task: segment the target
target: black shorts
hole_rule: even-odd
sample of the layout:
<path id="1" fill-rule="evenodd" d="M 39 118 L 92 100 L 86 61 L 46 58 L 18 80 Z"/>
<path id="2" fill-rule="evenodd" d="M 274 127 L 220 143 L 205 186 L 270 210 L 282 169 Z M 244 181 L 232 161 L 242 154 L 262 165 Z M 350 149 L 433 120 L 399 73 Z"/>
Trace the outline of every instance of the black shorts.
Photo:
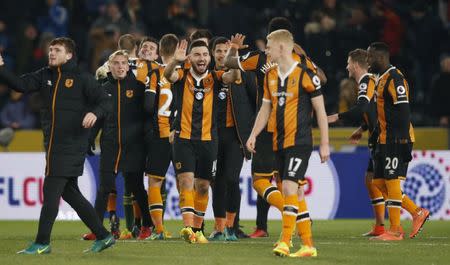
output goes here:
<path id="1" fill-rule="evenodd" d="M 173 146 L 173 160 L 175 169 L 177 174 L 189 172 L 193 172 L 195 177 L 207 180 L 212 181 L 216 175 L 218 146 L 217 141 L 211 141 L 189 140 L 176 137 Z"/>
<path id="2" fill-rule="evenodd" d="M 296 145 L 298 146 L 293 146 L 277 151 L 276 154 L 277 167 L 282 180 L 289 180 L 297 182 L 301 185 L 307 184 L 305 178 L 305 174 L 308 167 L 309 161 L 312 151 L 312 146 L 306 145 Z"/>
<path id="3" fill-rule="evenodd" d="M 170 144 L 168 138 L 159 138 L 155 137 L 150 139 L 148 151 L 147 155 L 146 168 L 145 172 L 148 176 L 153 178 L 164 179 L 170 164 L 172 157 L 172 149 Z"/>
<path id="4" fill-rule="evenodd" d="M 412 144 L 378 144 L 376 149 L 374 158 L 375 162 L 375 174 L 374 178 L 391 180 L 392 179 L 405 179 L 408 169 L 408 165 L 412 158 L 411 154 L 412 148 Z"/>
<path id="5" fill-rule="evenodd" d="M 371 173 L 375 172 L 374 171 L 374 160 L 370 157 L 368 162 L 368 166 L 366 172 Z"/>
<path id="6" fill-rule="evenodd" d="M 251 166 L 252 175 L 258 177 L 272 177 L 274 172 L 276 169 L 275 154 L 273 150 L 273 143 L 272 134 L 266 131 L 262 131 L 260 135 L 257 137 L 255 147 L 256 153 L 253 154 Z"/>
<path id="7" fill-rule="evenodd" d="M 377 139 L 373 138 L 373 134 L 369 137 L 368 144 L 368 145 L 370 156 L 368 163 L 368 166 L 366 172 L 373 173 L 374 173 L 375 166 L 374 165 L 376 161 L 374 160 L 375 152 L 377 144 Z"/>
<path id="8" fill-rule="evenodd" d="M 224 128 L 219 130 L 219 139 L 217 161 L 217 178 L 223 177 L 230 181 L 239 181 L 240 173 L 243 164 L 244 156 L 241 144 L 239 141 L 234 127 L 232 128 Z"/>

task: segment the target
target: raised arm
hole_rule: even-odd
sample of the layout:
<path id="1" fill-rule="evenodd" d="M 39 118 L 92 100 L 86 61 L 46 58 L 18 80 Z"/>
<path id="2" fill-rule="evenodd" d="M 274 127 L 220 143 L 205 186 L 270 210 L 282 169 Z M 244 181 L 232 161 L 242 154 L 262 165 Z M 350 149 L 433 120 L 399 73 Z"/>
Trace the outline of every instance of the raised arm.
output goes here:
<path id="1" fill-rule="evenodd" d="M 12 89 L 22 93 L 29 92 L 38 91 L 40 88 L 40 84 L 42 79 L 42 75 L 43 69 L 31 73 L 25 74 L 19 77 L 9 70 L 8 70 L 4 64 L 3 58 L 0 53 L 0 80 L 7 84 Z"/>
<path id="2" fill-rule="evenodd" d="M 185 61 L 187 57 L 186 53 L 187 51 L 188 44 L 186 40 L 182 40 L 177 46 L 174 55 L 174 60 L 171 61 L 166 67 L 164 71 L 164 76 L 169 82 L 174 83 L 179 80 L 179 75 L 177 71 L 176 72 L 176 67 Z"/>
<path id="3" fill-rule="evenodd" d="M 240 79 L 240 70 L 236 69 L 231 69 L 229 70 L 223 74 L 222 79 L 223 83 L 225 84 L 229 84 L 233 83 L 238 80 Z"/>
<path id="4" fill-rule="evenodd" d="M 244 45 L 245 35 L 239 34 L 239 33 L 231 37 L 230 42 L 229 41 L 230 47 L 224 61 L 226 67 L 232 69 L 239 69 L 239 60 L 238 51 L 239 49 L 243 49 L 248 47 L 248 45 Z"/>

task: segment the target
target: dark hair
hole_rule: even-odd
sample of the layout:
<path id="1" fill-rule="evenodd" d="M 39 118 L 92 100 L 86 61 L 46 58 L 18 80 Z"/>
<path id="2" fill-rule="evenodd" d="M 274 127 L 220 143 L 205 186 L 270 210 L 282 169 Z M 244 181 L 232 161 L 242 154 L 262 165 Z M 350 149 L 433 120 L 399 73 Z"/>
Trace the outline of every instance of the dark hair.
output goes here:
<path id="1" fill-rule="evenodd" d="M 189 46 L 188 53 L 190 53 L 193 48 L 198 47 L 206 47 L 208 50 L 209 51 L 208 45 L 203 41 L 201 40 L 196 40 L 192 42 Z"/>
<path id="2" fill-rule="evenodd" d="M 131 34 L 123 34 L 125 35 L 120 36 L 118 43 L 118 49 L 123 50 L 127 50 L 130 54 L 136 46 L 136 41 L 135 37 Z"/>
<path id="3" fill-rule="evenodd" d="M 274 31 L 282 29 L 286 30 L 292 33 L 293 32 L 293 28 L 292 24 L 287 18 L 283 17 L 275 17 L 271 19 L 268 25 L 268 34 L 269 34 Z"/>
<path id="4" fill-rule="evenodd" d="M 156 44 L 157 46 L 157 50 L 158 52 L 159 44 L 159 43 L 157 39 L 153 37 L 149 36 L 144 36 L 146 37 L 143 37 L 139 43 L 138 49 L 139 51 L 142 47 L 142 45 L 146 42 L 151 42 Z"/>
<path id="5" fill-rule="evenodd" d="M 159 43 L 159 52 L 161 56 L 168 56 L 173 55 L 176 49 L 177 43 L 178 45 L 179 40 L 175 34 L 165 34 L 161 39 Z"/>
<path id="6" fill-rule="evenodd" d="M 201 38 L 207 38 L 209 40 L 213 37 L 212 33 L 207 29 L 198 29 L 191 34 L 189 38 L 191 42 L 192 42 Z"/>
<path id="7" fill-rule="evenodd" d="M 67 53 L 71 53 L 75 58 L 76 52 L 76 46 L 75 42 L 71 39 L 66 37 L 60 37 L 52 40 L 49 44 L 49 46 L 57 45 L 61 45 L 64 46 L 67 52 Z"/>
<path id="8" fill-rule="evenodd" d="M 365 66 L 363 67 L 367 68 L 367 51 L 362 49 L 357 49 L 353 50 L 348 53 L 348 57 L 354 62 L 360 65 L 361 66 Z"/>
<path id="9" fill-rule="evenodd" d="M 212 45 L 211 50 L 214 51 L 217 45 L 220 44 L 226 44 L 229 40 L 227 38 L 223 37 L 219 36 L 221 37 L 217 37 L 214 41 Z"/>
<path id="10" fill-rule="evenodd" d="M 382 42 L 373 42 L 375 43 L 371 43 L 369 47 L 370 48 L 382 53 L 389 56 L 389 47 L 386 43 Z"/>

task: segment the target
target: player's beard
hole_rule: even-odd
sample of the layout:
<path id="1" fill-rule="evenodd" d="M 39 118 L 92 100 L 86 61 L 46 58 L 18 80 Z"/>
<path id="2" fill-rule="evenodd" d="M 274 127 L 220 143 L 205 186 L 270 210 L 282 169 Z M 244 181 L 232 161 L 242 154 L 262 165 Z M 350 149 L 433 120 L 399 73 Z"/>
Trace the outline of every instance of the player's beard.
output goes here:
<path id="1" fill-rule="evenodd" d="M 192 67 L 195 73 L 199 75 L 201 75 L 205 73 L 208 69 L 208 65 L 206 61 L 202 62 L 199 63 L 201 63 L 200 67 L 199 64 L 198 66 L 199 62 L 192 64 Z"/>

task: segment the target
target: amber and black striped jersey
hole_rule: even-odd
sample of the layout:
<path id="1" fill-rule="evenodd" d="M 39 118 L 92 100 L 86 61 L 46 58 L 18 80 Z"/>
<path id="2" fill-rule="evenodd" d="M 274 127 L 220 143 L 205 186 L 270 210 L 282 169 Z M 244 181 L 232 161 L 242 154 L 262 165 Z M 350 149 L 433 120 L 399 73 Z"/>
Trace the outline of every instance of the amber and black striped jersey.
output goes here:
<path id="1" fill-rule="evenodd" d="M 376 79 L 374 75 L 370 74 L 366 74 L 361 77 L 359 82 L 358 89 L 358 101 L 365 99 L 368 101 L 368 105 L 363 114 L 363 120 L 366 125 L 370 135 L 373 133 L 377 123 L 376 106 L 376 99 L 375 95 Z"/>
<path id="2" fill-rule="evenodd" d="M 377 103 L 377 113 L 379 133 L 379 138 L 378 142 L 382 144 L 391 143 L 407 143 L 414 142 L 414 131 L 410 121 L 409 110 L 409 87 L 407 82 L 403 75 L 399 70 L 392 66 L 378 78 L 378 82 L 376 87 Z M 400 104 L 408 104 L 407 112 L 401 112 L 398 106 Z M 408 123 L 403 123 L 404 119 Z"/>
<path id="3" fill-rule="evenodd" d="M 263 101 L 270 103 L 272 107 L 271 116 L 269 119 L 269 131 L 273 131 L 273 148 L 275 151 L 298 145 L 312 145 L 312 136 L 311 119 L 312 107 L 311 98 L 322 95 L 320 88 L 320 79 L 316 74 L 302 64 L 296 62 L 284 76 L 279 73 L 278 67 L 274 67 L 266 73 L 264 83 L 264 94 Z"/>
<path id="4" fill-rule="evenodd" d="M 175 120 L 175 128 L 179 133 L 179 137 L 185 139 L 206 141 L 215 140 L 217 137 L 217 100 L 220 84 L 222 80 L 223 71 L 207 71 L 201 76 L 197 76 L 192 69 L 179 69 L 178 74 L 179 78 L 174 84 L 174 88 L 177 99 L 176 101 L 178 113 Z"/>
<path id="5" fill-rule="evenodd" d="M 153 134 L 160 138 L 164 138 L 169 137 L 170 131 L 171 120 L 173 108 L 173 100 L 172 85 L 165 79 L 163 74 L 165 67 L 164 65 L 160 65 L 157 69 L 153 69 L 150 74 L 150 80 L 149 89 L 155 93 L 155 104 L 153 114 L 151 121 L 153 126 Z"/>
<path id="6" fill-rule="evenodd" d="M 257 109 L 258 112 L 262 102 L 262 96 L 264 92 L 263 87 L 265 73 L 271 68 L 275 66 L 275 64 L 271 62 L 265 53 L 261 51 L 253 51 L 239 57 L 239 65 L 241 70 L 246 71 L 254 71 L 256 74 L 258 87 L 256 103 Z M 310 60 L 310 58 L 304 55 L 299 55 L 293 52 L 293 59 L 301 64 L 305 65 L 309 69 L 310 69 L 315 73 L 317 72 L 317 68 L 315 64 Z"/>
<path id="7" fill-rule="evenodd" d="M 377 119 L 376 112 L 376 106 L 374 94 L 375 94 L 376 79 L 374 75 L 366 73 L 358 81 L 358 92 L 357 103 L 349 110 L 345 112 L 339 113 L 339 119 L 356 124 L 364 124 L 370 135 L 376 126 Z"/>
<path id="8" fill-rule="evenodd" d="M 230 90 L 229 85 L 221 83 L 219 89 L 217 101 L 218 103 L 218 116 L 217 121 L 218 119 L 218 128 L 225 128 L 234 127 L 235 124 L 234 121 L 232 110 L 231 102 L 231 98 L 229 88 Z"/>
<path id="9" fill-rule="evenodd" d="M 152 61 L 149 61 L 137 58 L 130 58 L 129 60 L 129 64 L 130 70 L 136 77 L 136 79 L 147 85 L 149 84 L 149 77 L 152 70 L 158 69 L 160 65 L 156 62 Z"/>

